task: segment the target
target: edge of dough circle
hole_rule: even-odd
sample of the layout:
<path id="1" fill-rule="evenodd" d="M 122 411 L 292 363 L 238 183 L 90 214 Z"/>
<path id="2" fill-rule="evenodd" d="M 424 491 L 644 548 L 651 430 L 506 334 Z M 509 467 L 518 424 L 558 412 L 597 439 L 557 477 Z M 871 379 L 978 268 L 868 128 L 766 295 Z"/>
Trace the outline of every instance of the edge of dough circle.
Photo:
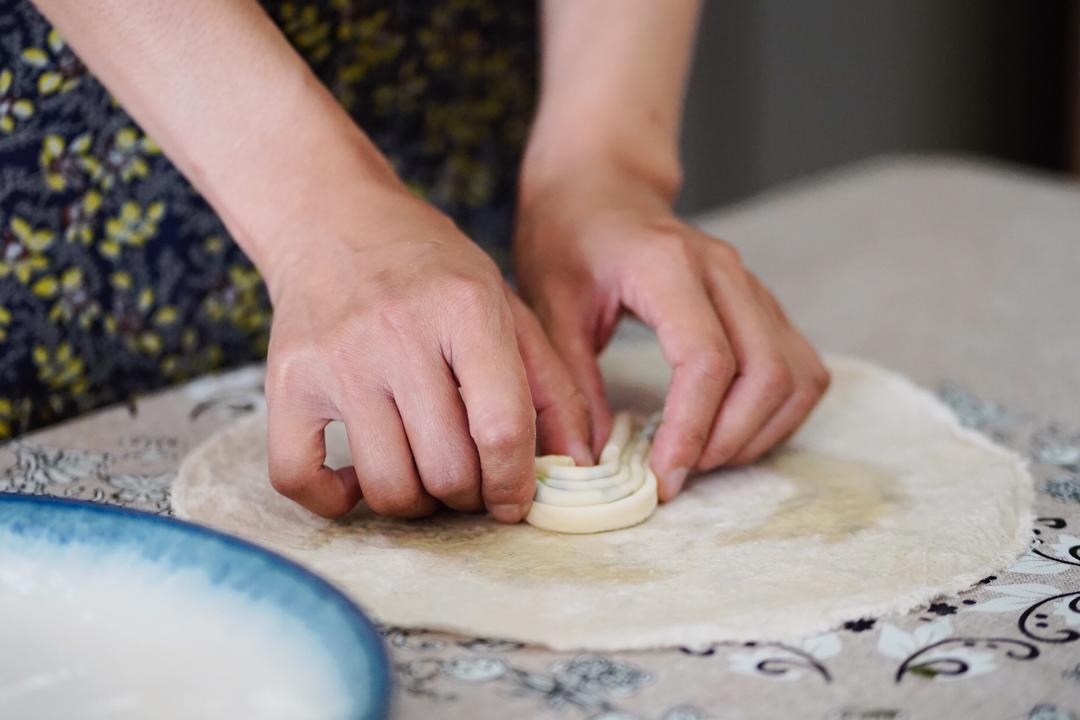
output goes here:
<path id="1" fill-rule="evenodd" d="M 532 506 L 525 519 L 530 525 L 553 532 L 580 534 L 605 532 L 639 524 L 650 516 L 657 506 L 657 479 L 646 461 L 656 423 L 652 421 L 636 424 L 630 412 L 621 412 L 615 417 L 611 433 L 596 465 L 576 466 L 574 460 L 568 456 L 552 455 L 538 457 L 535 461 L 536 491 Z"/>

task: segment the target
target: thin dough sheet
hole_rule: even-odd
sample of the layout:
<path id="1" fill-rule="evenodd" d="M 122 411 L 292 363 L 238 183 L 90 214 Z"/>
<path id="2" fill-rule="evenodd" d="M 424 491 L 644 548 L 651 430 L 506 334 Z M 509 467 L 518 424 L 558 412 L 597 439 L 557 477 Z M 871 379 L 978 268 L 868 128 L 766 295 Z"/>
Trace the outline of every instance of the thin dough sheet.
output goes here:
<path id="1" fill-rule="evenodd" d="M 328 577 L 383 623 L 523 641 L 560 649 L 612 650 L 667 646 L 695 646 L 727 640 L 790 640 L 827 629 L 853 618 L 906 610 L 937 595 L 961 590 L 1009 563 L 1026 548 L 1030 537 L 1032 482 L 1022 459 L 963 427 L 937 399 L 900 376 L 853 358 L 829 357 L 834 384 L 809 421 L 787 445 L 753 467 L 711 473 L 691 480 L 683 493 L 638 526 L 595 535 L 558 535 L 523 524 L 504 527 L 488 517 L 444 513 L 416 523 L 382 519 L 361 506 L 339 522 L 320 519 L 273 492 L 266 476 L 265 416 L 245 418 L 193 451 L 183 465 L 171 496 L 176 515 L 226 530 L 276 550 Z M 660 407 L 669 374 L 652 340 L 618 341 L 603 357 L 612 406 L 646 415 Z M 330 465 L 349 463 L 342 431 L 328 430 Z"/>

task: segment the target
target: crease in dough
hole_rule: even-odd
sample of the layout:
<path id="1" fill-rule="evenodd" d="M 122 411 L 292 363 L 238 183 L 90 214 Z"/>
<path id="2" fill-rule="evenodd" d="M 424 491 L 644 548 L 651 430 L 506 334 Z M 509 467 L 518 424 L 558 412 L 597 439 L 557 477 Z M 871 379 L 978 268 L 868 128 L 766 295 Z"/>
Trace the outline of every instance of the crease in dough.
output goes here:
<path id="1" fill-rule="evenodd" d="M 535 462 L 536 492 L 532 506 L 525 519 L 530 524 L 539 528 L 560 533 L 581 534 L 599 533 L 637 525 L 651 516 L 657 505 L 657 481 L 647 461 L 651 440 L 656 428 L 655 417 L 639 425 L 636 434 L 634 418 L 629 412 L 621 412 L 615 418 L 611 434 L 600 455 L 599 462 L 592 466 L 576 466 L 571 457 L 554 455 L 538 457 Z"/>

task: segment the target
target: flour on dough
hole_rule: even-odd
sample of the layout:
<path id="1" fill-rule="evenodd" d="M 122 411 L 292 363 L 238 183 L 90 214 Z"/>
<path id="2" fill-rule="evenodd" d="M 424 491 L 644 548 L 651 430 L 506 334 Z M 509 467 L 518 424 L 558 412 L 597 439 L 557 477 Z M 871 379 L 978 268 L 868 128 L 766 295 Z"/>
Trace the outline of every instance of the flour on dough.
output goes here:
<path id="1" fill-rule="evenodd" d="M 524 524 L 505 526 L 486 516 L 444 512 L 422 521 L 404 522 L 375 516 L 362 505 L 342 520 L 328 522 L 273 492 L 266 476 L 265 416 L 256 414 L 219 433 L 189 455 L 172 490 L 176 515 L 206 523 L 275 549 L 329 578 L 383 623 L 537 643 L 558 649 L 613 650 L 745 640 L 787 641 L 834 627 L 849 619 L 907 610 L 940 594 L 961 591 L 1009 563 L 1026 548 L 1030 538 L 1032 482 L 1021 459 L 962 426 L 935 397 L 895 374 L 853 358 L 829 357 L 833 385 L 811 417 L 789 443 L 752 467 L 710 473 L 691 480 L 680 496 L 656 509 L 645 523 L 607 533 L 572 535 L 543 532 Z M 644 417 L 660 407 L 669 373 L 653 340 L 615 342 L 602 359 L 611 406 L 630 409 Z M 328 431 L 328 462 L 336 467 L 350 462 L 343 431 Z M 553 488 L 575 480 L 556 469 Z"/>

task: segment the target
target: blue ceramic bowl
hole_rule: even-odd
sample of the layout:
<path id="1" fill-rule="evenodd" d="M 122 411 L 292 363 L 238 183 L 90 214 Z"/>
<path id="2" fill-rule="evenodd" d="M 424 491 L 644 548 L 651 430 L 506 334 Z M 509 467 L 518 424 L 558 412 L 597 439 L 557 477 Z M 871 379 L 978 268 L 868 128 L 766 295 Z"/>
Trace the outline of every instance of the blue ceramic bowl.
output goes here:
<path id="1" fill-rule="evenodd" d="M 347 597 L 325 581 L 295 563 L 243 540 L 191 523 L 108 505 L 48 497 L 0 493 L 0 529 L 18 538 L 60 545 L 83 545 L 103 554 L 133 551 L 155 565 L 169 571 L 200 572 L 216 588 L 277 608 L 286 622 L 297 623 L 317 639 L 319 645 L 341 675 L 341 686 L 348 689 L 348 718 L 371 720 L 387 716 L 390 697 L 389 665 L 381 636 L 368 618 Z"/>

